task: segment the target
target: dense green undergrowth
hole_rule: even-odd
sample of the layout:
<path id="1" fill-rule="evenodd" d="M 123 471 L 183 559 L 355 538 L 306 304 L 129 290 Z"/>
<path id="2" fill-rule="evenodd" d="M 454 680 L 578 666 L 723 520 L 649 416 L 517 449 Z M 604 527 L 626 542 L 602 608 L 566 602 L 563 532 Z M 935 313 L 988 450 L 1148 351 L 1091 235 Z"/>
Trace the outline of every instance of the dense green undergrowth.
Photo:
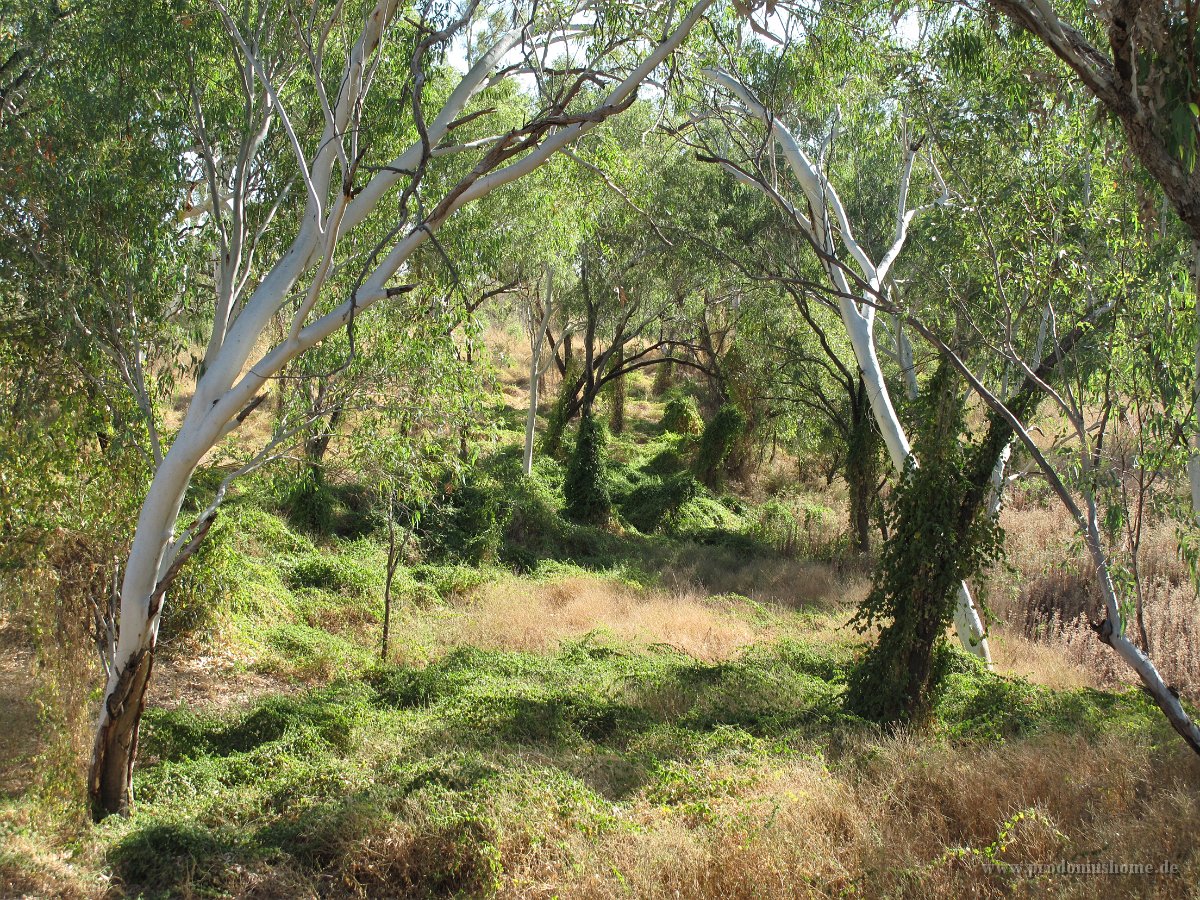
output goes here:
<path id="1" fill-rule="evenodd" d="M 854 767 L 881 733 L 842 711 L 841 698 L 851 653 L 793 641 L 753 647 L 733 661 L 705 665 L 668 649 L 641 651 L 588 638 L 543 655 L 461 648 L 425 667 L 377 666 L 297 695 L 269 697 L 240 712 L 222 715 L 184 708 L 152 710 L 147 717 L 142 766 L 137 777 L 138 814 L 130 820 L 107 823 L 107 860 L 127 889 L 155 897 L 187 889 L 218 896 L 227 880 L 246 868 L 283 866 L 318 879 L 334 873 L 343 878 L 353 847 L 405 824 L 410 851 L 384 873 L 354 869 L 350 877 L 369 892 L 374 876 L 418 895 L 488 892 L 510 862 L 502 851 L 563 827 L 591 835 L 638 827 L 627 814 L 632 804 L 651 803 L 704 823 L 711 800 L 731 787 L 705 773 L 743 770 L 749 780 L 762 768 L 804 755 L 832 769 Z M 1151 705 L 1137 693 L 1055 692 L 982 672 L 962 657 L 937 712 L 939 739 L 988 743 L 1058 733 L 1095 737 L 1115 729 L 1157 735 L 1161 730 Z"/>
<path id="2" fill-rule="evenodd" d="M 756 640 L 721 661 L 703 661 L 665 644 L 623 640 L 604 628 L 541 653 L 505 651 L 447 640 L 440 626 L 463 614 L 476 591 L 498 581 L 532 588 L 602 576 L 624 590 L 663 588 L 676 568 L 703 582 L 703 573 L 779 560 L 835 557 L 842 549 L 831 511 L 793 492 L 755 504 L 705 488 L 692 472 L 697 427 L 677 408 L 680 425 L 611 440 L 608 476 L 614 516 L 605 526 L 578 524 L 563 515 L 563 463 L 543 456 L 526 479 L 514 448 L 499 449 L 452 485 L 404 536 L 406 555 L 393 586 L 392 654 L 382 663 L 378 654 L 386 548 L 359 487 L 327 482 L 329 515 L 318 530 L 270 480 L 249 481 L 224 509 L 208 541 L 178 583 L 162 625 L 165 658 L 217 647 L 279 688 L 225 710 L 161 701 L 146 714 L 135 780 L 136 814 L 109 820 L 62 856 L 86 855 L 93 885 L 106 881 L 117 896 L 480 896 L 520 886 L 528 859 L 552 857 L 563 872 L 583 865 L 573 854 L 644 836 L 647 818 L 714 835 L 750 827 L 755 787 L 789 766 L 804 765 L 840 784 L 854 784 L 897 737 L 844 711 L 846 681 L 864 646 L 855 635 L 827 636 L 849 613 L 760 604 L 743 597 L 729 605 Z M 918 738 L 927 750 L 1002 746 L 1063 736 L 1090 741 L 1117 733 L 1152 748 L 1172 741 L 1151 703 L 1138 692 L 1055 691 L 988 673 L 956 650 L 931 730 Z M 0 817 L 0 828 L 35 847 L 47 832 L 18 802 Z M 4 851 L 0 870 L 33 875 L 44 861 Z"/>

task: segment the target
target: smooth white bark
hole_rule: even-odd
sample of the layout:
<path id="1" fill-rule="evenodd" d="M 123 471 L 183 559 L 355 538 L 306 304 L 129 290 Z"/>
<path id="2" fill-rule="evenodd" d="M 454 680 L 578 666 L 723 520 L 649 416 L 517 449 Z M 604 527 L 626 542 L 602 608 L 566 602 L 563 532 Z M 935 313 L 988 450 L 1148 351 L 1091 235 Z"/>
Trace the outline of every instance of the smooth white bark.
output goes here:
<path id="1" fill-rule="evenodd" d="M 737 97 L 743 108 L 768 128 L 807 200 L 807 212 L 803 212 L 773 191 L 766 191 L 806 233 L 821 255 L 824 268 L 838 297 L 838 309 L 866 387 L 872 411 L 894 469 L 901 474 L 913 452 L 892 401 L 875 345 L 875 305 L 853 285 L 844 268 L 834 262 L 838 254 L 838 241 L 853 262 L 859 278 L 871 291 L 880 292 L 889 270 L 903 249 L 911 222 L 925 208 L 907 209 L 907 197 L 916 153 L 906 148 L 898 195 L 896 227 L 893 241 L 877 266 L 854 236 L 853 227 L 837 192 L 823 171 L 803 149 L 794 134 L 761 104 L 736 78 L 720 70 L 704 69 L 705 76 Z M 954 627 L 963 649 L 992 664 L 985 628 L 966 583 L 959 588 Z M 736 169 L 726 167 L 736 178 L 761 190 L 766 186 Z"/>
<path id="2" fill-rule="evenodd" d="M 542 315 L 538 325 L 531 329 L 531 355 L 529 373 L 529 399 L 527 415 L 523 463 L 523 471 L 526 476 L 531 475 L 538 403 L 538 395 L 539 383 L 553 357 L 552 352 L 546 366 L 542 366 L 542 349 L 548 331 L 553 309 L 553 272 L 547 267 L 546 276 L 546 290 Z"/>
<path id="3" fill-rule="evenodd" d="M 158 464 L 140 510 L 121 586 L 119 629 L 97 730 L 101 735 L 112 716 L 109 706 L 122 673 L 156 642 L 161 609 L 151 609 L 157 587 L 186 541 L 172 539 L 191 476 L 204 457 L 226 434 L 238 427 L 264 388 L 292 360 L 350 322 L 352 315 L 389 296 L 389 282 L 436 229 L 459 208 L 534 170 L 632 98 L 640 85 L 680 44 L 714 0 L 700 0 L 608 96 L 591 120 L 549 130 L 537 146 L 513 163 L 478 177 L 473 171 L 465 189 L 448 196 L 429 217 L 398 240 L 352 298 L 311 322 L 306 321 L 326 280 L 338 238 L 360 225 L 446 135 L 472 96 L 488 84 L 501 61 L 523 38 L 521 28 L 503 36 L 474 63 L 427 126 L 428 142 L 416 142 L 351 197 L 338 190 L 330 209 L 322 210 L 321 199 L 330 195 L 335 165 L 347 166 L 358 138 L 363 101 L 378 61 L 377 51 L 397 8 L 396 0 L 379 0 L 367 15 L 359 37 L 349 52 L 336 96 L 323 104 L 327 122 L 310 160 L 296 144 L 296 159 L 309 194 L 299 231 L 290 246 L 244 299 L 240 295 L 250 268 L 239 273 L 241 250 L 222 261 L 216 300 L 216 318 L 195 392 L 173 443 Z M 251 355 L 271 320 L 288 301 L 297 283 L 317 266 L 285 338 L 247 368 Z M 243 165 L 261 141 L 257 133 L 243 142 Z M 220 231 L 245 238 L 245 220 L 236 220 L 231 229 L 220 223 Z M 277 91 L 266 89 L 277 116 L 283 111 Z M 230 214 L 236 219 L 240 211 L 235 201 Z"/>

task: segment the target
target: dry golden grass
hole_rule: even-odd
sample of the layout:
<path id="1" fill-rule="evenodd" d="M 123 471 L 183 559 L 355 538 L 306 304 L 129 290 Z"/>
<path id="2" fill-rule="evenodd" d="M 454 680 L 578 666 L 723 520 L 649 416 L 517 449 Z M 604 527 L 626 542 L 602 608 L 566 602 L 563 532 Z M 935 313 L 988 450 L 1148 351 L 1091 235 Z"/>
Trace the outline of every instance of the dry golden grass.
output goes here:
<path id="1" fill-rule="evenodd" d="M 903 735 L 855 752 L 865 762 L 832 769 L 818 760 L 799 759 L 752 773 L 713 771 L 711 783 L 718 786 L 703 803 L 669 807 L 647 801 L 634 804 L 622 826 L 596 837 L 564 826 L 532 846 L 518 838 L 501 848 L 506 874 L 501 896 L 517 898 L 796 898 L 857 896 L 934 897 L 1187 897 L 1200 874 L 1200 857 L 1193 836 L 1200 823 L 1200 762 L 1187 749 L 1171 748 L 1162 759 L 1147 747 L 1117 735 L 1096 743 L 1065 737 L 984 749 L 939 749 Z M 1178 876 L 1007 876 L 986 869 L 992 861 L 1022 865 L 1072 862 L 1178 864 Z"/>
<path id="2" fill-rule="evenodd" d="M 992 630 L 989 644 L 996 670 L 1002 674 L 1018 676 L 1051 688 L 1067 690 L 1085 687 L 1099 688 L 1104 679 L 1077 656 L 1065 653 L 1063 647 L 1057 644 L 1033 640 L 1018 631 L 1006 627 Z"/>
<path id="3" fill-rule="evenodd" d="M 700 591 L 707 594 L 737 594 L 765 604 L 775 604 L 796 609 L 842 610 L 852 608 L 864 598 L 870 587 L 870 577 L 865 565 L 852 562 L 829 563 L 821 561 L 782 557 L 746 558 L 726 548 L 697 545 L 662 566 L 662 580 L 676 592 Z"/>
<path id="4" fill-rule="evenodd" d="M 484 587 L 467 600 L 457 616 L 442 622 L 440 641 L 445 644 L 464 644 L 510 650 L 542 652 L 553 650 L 560 643 L 601 629 L 624 641 L 647 645 L 664 643 L 702 660 L 728 659 L 745 646 L 773 636 L 770 626 L 755 627 L 734 611 L 733 602 L 704 597 L 696 592 L 675 593 L 636 589 L 612 579 L 580 575 L 549 583 L 507 580 Z"/>
<path id="5" fill-rule="evenodd" d="M 14 817 L 7 814 L 0 814 L 0 898 L 42 898 L 58 900 L 84 900 L 106 896 L 103 881 L 72 862 L 54 846 L 24 831 L 31 824 L 24 815 Z"/>

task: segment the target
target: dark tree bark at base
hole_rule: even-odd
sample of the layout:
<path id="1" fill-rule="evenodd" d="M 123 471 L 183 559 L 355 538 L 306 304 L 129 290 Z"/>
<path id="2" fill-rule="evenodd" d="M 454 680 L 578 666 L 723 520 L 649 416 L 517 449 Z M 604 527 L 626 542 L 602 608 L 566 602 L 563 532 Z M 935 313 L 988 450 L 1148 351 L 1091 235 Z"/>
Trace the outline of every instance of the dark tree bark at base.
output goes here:
<path id="1" fill-rule="evenodd" d="M 110 815 L 129 815 L 133 802 L 132 777 L 141 721 L 146 705 L 147 691 L 153 667 L 154 651 L 152 647 L 136 655 L 119 677 L 116 687 L 107 700 L 106 721 L 97 733 L 89 775 L 89 797 L 93 819 L 98 822 Z"/>

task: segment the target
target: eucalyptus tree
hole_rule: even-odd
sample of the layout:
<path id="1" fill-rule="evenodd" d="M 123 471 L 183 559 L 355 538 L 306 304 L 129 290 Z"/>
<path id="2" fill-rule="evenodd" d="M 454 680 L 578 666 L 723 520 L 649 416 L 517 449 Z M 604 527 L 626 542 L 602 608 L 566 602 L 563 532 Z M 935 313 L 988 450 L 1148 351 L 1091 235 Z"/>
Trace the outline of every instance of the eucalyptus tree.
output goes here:
<path id="1" fill-rule="evenodd" d="M 1194 297 L 1200 297 L 1200 172 L 1196 167 L 1200 138 L 1200 93 L 1196 73 L 1196 33 L 1200 12 L 1193 4 L 1123 0 L 1060 12 L 1050 0 L 989 0 L 989 5 L 1034 36 L 1070 68 L 1078 80 L 1121 125 L 1129 149 L 1159 186 L 1193 241 L 1191 273 Z M 1193 410 L 1182 430 L 1192 449 L 1187 462 L 1194 518 L 1200 523 L 1200 337 L 1196 343 L 1192 378 Z"/>
<path id="2" fill-rule="evenodd" d="M 1056 338 L 1049 356 L 1040 363 L 1024 356 L 1003 324 L 996 333 L 996 346 L 1026 374 L 1016 395 L 1004 400 L 988 386 L 939 334 L 910 313 L 904 313 L 906 321 L 938 350 L 944 360 L 961 376 L 992 414 L 991 435 L 1015 435 L 1036 469 L 1071 517 L 1084 544 L 1101 595 L 1100 615 L 1091 622 L 1098 639 L 1112 648 L 1133 671 L 1173 727 L 1194 751 L 1200 754 L 1200 728 L 1181 701 L 1179 689 L 1168 683 L 1150 656 L 1144 628 L 1140 629 L 1144 646 L 1139 647 L 1129 628 L 1138 613 L 1138 570 L 1121 570 L 1113 535 L 1119 535 L 1124 521 L 1137 512 L 1131 508 L 1126 482 L 1128 475 L 1113 464 L 1108 448 L 1120 435 L 1120 410 L 1137 396 L 1142 407 L 1153 409 L 1159 426 L 1170 418 L 1155 407 L 1172 395 L 1156 377 L 1134 394 L 1122 394 L 1130 385 L 1130 357 L 1119 350 L 1129 338 L 1153 355 L 1179 356 L 1184 347 L 1175 328 L 1163 329 L 1157 315 L 1157 294 L 1122 296 L 1101 306 L 1104 316 L 1117 322 L 1099 330 L 1093 316 Z M 1061 438 L 1049 450 L 1035 438 L 1031 412 L 1044 397 L 1067 425 Z M 1157 478 L 1169 462 L 1173 435 L 1165 429 L 1166 440 L 1151 438 L 1149 450 L 1135 465 L 1143 479 L 1147 469 Z M 1065 383 L 1052 387 L 1048 363 L 1057 371 Z M 1190 398 L 1176 390 L 1173 405 L 1190 405 Z"/>
<path id="3" fill-rule="evenodd" d="M 878 506 L 880 440 L 863 380 L 838 314 L 780 273 L 804 272 L 809 278 L 820 278 L 820 265 L 761 192 L 751 192 L 713 165 L 694 166 L 689 178 L 675 180 L 677 196 L 669 206 L 672 235 L 680 235 L 673 255 L 682 256 L 690 272 L 705 273 L 704 288 L 719 296 L 723 292 L 737 296 L 736 317 L 724 319 L 720 333 L 722 352 L 714 353 L 708 326 L 700 328 L 698 338 L 721 391 L 716 403 L 727 401 L 727 368 L 739 369 L 737 392 L 751 394 L 741 405 L 761 409 L 760 440 L 785 435 L 806 463 L 818 459 L 828 482 L 842 474 L 849 494 L 848 525 L 852 541 L 859 550 L 868 550 L 871 510 Z M 733 366 L 725 366 L 724 351 L 734 347 Z"/>
<path id="4" fill-rule="evenodd" d="M 711 4 L 703 0 L 681 12 L 668 3 L 631 13 L 620 5 L 555 6 L 420 5 L 403 9 L 390 0 L 365 5 L 257 3 L 195 11 L 195 19 L 222 26 L 227 55 L 221 78 L 192 78 L 189 90 L 198 181 L 194 202 L 216 243 L 215 282 L 197 385 L 174 439 L 157 462 L 140 511 L 121 581 L 119 630 L 108 650 L 108 671 L 88 785 L 97 817 L 130 809 L 132 771 L 164 597 L 175 575 L 204 539 L 232 479 L 269 461 L 293 436 L 281 431 L 225 480 L 193 523 L 177 531 L 180 510 L 195 470 L 212 448 L 242 425 L 264 401 L 273 381 L 292 361 L 355 321 L 369 306 L 409 293 L 410 261 L 456 211 L 523 177 L 634 100 L 640 85 L 677 49 Z M 519 72 L 530 72 L 539 89 L 527 119 L 516 126 L 501 121 L 499 132 L 460 141 L 461 129 L 487 125 L 490 89 Z M 481 24 L 484 38 L 473 47 L 464 75 L 438 86 L 430 71 L 437 55 Z M 474 161 L 463 175 L 441 178 L 440 159 L 466 154 Z M 579 103 L 582 86 L 598 81 L 612 86 L 595 104 Z M 284 315 L 282 336 L 263 345 L 272 319 Z M 354 273 L 348 290 L 335 291 L 342 270 Z"/>
<path id="5" fill-rule="evenodd" d="M 848 494 L 847 527 L 853 547 L 860 552 L 869 552 L 873 513 L 878 510 L 882 477 L 882 444 L 872 414 L 866 386 L 837 316 L 822 303 L 814 301 L 806 289 L 787 281 L 778 281 L 775 298 L 760 297 L 751 308 L 752 313 L 743 317 L 743 331 L 750 345 L 760 349 L 762 362 L 756 383 L 763 400 L 773 408 L 772 416 L 785 415 L 794 420 L 798 452 L 824 456 L 827 481 L 841 474 Z M 752 257 L 740 264 L 757 268 L 760 274 L 773 268 L 769 263 L 760 269 Z M 794 250 L 793 242 L 782 236 L 781 244 Z"/>
<path id="6" fill-rule="evenodd" d="M 0 7 L 0 20 L 7 25 L 0 33 L 0 128 L 12 126 L 20 131 L 26 101 L 36 90 L 36 84 L 48 71 L 58 70 L 73 45 L 71 40 L 79 35 L 70 19 L 82 4 L 66 2 L 27 2 L 23 0 L 6 0 Z"/>
<path id="7" fill-rule="evenodd" d="M 913 463 L 910 441 L 897 411 L 880 356 L 877 339 L 878 297 L 890 290 L 892 270 L 907 244 L 913 222 L 949 201 L 949 194 L 923 136 L 909 131 L 903 119 L 890 126 L 903 132 L 883 146 L 897 147 L 894 162 L 896 174 L 889 230 L 874 229 L 881 236 L 875 252 L 830 178 L 830 164 L 840 130 L 838 116 L 807 114 L 806 120 L 813 132 L 805 142 L 760 101 L 743 76 L 713 67 L 703 73 L 718 91 L 707 115 L 719 124 L 704 157 L 722 167 L 737 180 L 765 194 L 817 255 L 827 296 L 832 297 L 866 387 L 871 409 L 894 469 L 900 474 Z M 965 581 L 959 584 L 955 626 L 961 643 L 966 650 L 990 661 L 985 628 Z M 806 63 L 803 46 L 792 59 L 786 54 L 772 66 L 765 62 L 754 67 L 755 72 L 793 74 Z M 902 333 L 895 334 L 901 361 L 909 359 Z M 926 182 L 913 191 L 914 174 Z"/>
<path id="8" fill-rule="evenodd" d="M 930 556 L 954 562 L 964 546 L 994 549 L 994 532 L 970 533 L 988 520 L 980 515 L 999 459 L 1014 435 L 1075 521 L 1097 577 L 1104 607 L 1096 632 L 1131 667 L 1172 724 L 1191 746 L 1200 750 L 1200 731 L 1144 650 L 1126 632 L 1135 597 L 1123 597 L 1100 509 L 1106 497 L 1108 525 L 1129 515 L 1112 501 L 1125 496 L 1122 476 L 1105 457 L 1121 407 L 1138 389 L 1130 384 L 1129 356 L 1119 348 L 1143 341 L 1164 372 L 1146 403 L 1168 414 L 1155 426 L 1171 446 L 1170 410 L 1190 409 L 1189 399 L 1162 382 L 1178 369 L 1181 330 L 1168 315 L 1165 330 L 1149 328 L 1147 313 L 1162 298 L 1178 298 L 1170 283 L 1182 260 L 1159 229 L 1148 227 L 1135 198 L 1137 182 L 1071 93 L 1038 99 L 1032 114 L 1022 101 L 1013 104 L 1018 128 L 978 136 L 982 146 L 958 143 L 963 158 L 942 157 L 960 208 L 943 207 L 927 218 L 922 237 L 963 247 L 963 254 L 930 253 L 904 280 L 904 295 L 884 284 L 859 286 L 872 306 L 896 316 L 935 351 L 943 363 L 930 382 L 942 388 L 928 398 L 930 430 L 917 435 L 936 461 L 932 481 L 921 468 L 902 482 L 898 522 L 918 529 L 929 495 L 954 525 L 940 536 L 940 549 L 923 546 L 919 555 L 889 541 L 881 579 L 864 609 L 868 618 L 883 610 L 900 626 L 911 628 L 908 618 L 896 615 L 911 580 L 888 581 L 905 566 L 926 581 L 937 581 L 937 572 L 927 569 Z M 952 387 L 956 374 L 989 411 L 986 431 L 968 454 L 962 456 L 962 399 Z M 1055 459 L 1031 434 L 1032 417 L 1047 398 L 1065 425 L 1066 456 Z M 899 673 L 885 669 L 852 685 L 851 695 L 873 698 Z M 996 120 L 964 103 L 963 129 L 973 133 Z M 994 84 L 972 99 L 995 104 Z M 933 282 L 931 290 L 912 289 L 917 276 Z M 952 314 L 930 298 L 949 294 Z M 1029 145 L 1012 140 L 1012 133 L 1028 133 Z M 828 293 L 827 285 L 808 285 Z"/>
<path id="9" fill-rule="evenodd" d="M 1159 514 L 1187 521 L 1187 487 L 1173 476 L 1185 468 L 1186 445 L 1179 440 L 1180 426 L 1191 413 L 1192 399 L 1185 385 L 1194 342 L 1186 235 L 1160 215 L 1147 215 L 1145 174 L 1130 165 L 1116 129 L 1098 124 L 1070 81 L 1032 95 L 1011 59 L 1024 51 L 967 19 L 941 36 L 961 102 L 955 115 L 942 115 L 942 128 L 957 129 L 958 160 L 945 168 L 964 199 L 964 215 L 944 217 L 938 237 L 964 249 L 962 257 L 943 257 L 935 290 L 956 300 L 991 355 L 968 362 L 937 336 L 931 342 L 958 369 L 990 411 L 989 440 L 1017 438 L 1033 474 L 1045 479 L 1075 523 L 1095 576 L 1101 602 L 1090 618 L 1094 631 L 1131 669 L 1192 749 L 1200 750 L 1200 733 L 1150 657 L 1152 624 L 1143 619 L 1136 537 L 1122 550 L 1124 527 L 1143 517 L 1148 490 L 1154 490 Z M 979 135 L 973 110 L 988 116 L 994 126 L 1009 121 L 990 137 Z M 1134 427 L 1138 453 L 1131 459 L 1120 449 Z M 995 63 L 986 71 L 971 62 L 983 57 Z M 1054 438 L 1034 440 L 1034 424 Z"/>
<path id="10" fill-rule="evenodd" d="M 672 364 L 712 373 L 711 359 L 706 362 L 700 333 L 704 314 L 700 307 L 730 307 L 731 296 L 715 293 L 703 270 L 691 265 L 691 257 L 680 253 L 684 241 L 667 235 L 679 233 L 671 222 L 672 186 L 689 177 L 688 165 L 693 165 L 665 135 L 657 132 L 655 119 L 662 111 L 642 103 L 630 117 L 599 131 L 569 156 L 579 166 L 578 183 L 581 199 L 572 208 L 579 226 L 574 255 L 572 279 L 557 288 L 564 320 L 553 353 L 569 333 L 578 341 L 579 363 L 572 368 L 560 357 L 560 371 L 565 378 L 558 414 L 564 421 L 589 410 L 605 389 L 613 390 L 632 371 Z"/>

